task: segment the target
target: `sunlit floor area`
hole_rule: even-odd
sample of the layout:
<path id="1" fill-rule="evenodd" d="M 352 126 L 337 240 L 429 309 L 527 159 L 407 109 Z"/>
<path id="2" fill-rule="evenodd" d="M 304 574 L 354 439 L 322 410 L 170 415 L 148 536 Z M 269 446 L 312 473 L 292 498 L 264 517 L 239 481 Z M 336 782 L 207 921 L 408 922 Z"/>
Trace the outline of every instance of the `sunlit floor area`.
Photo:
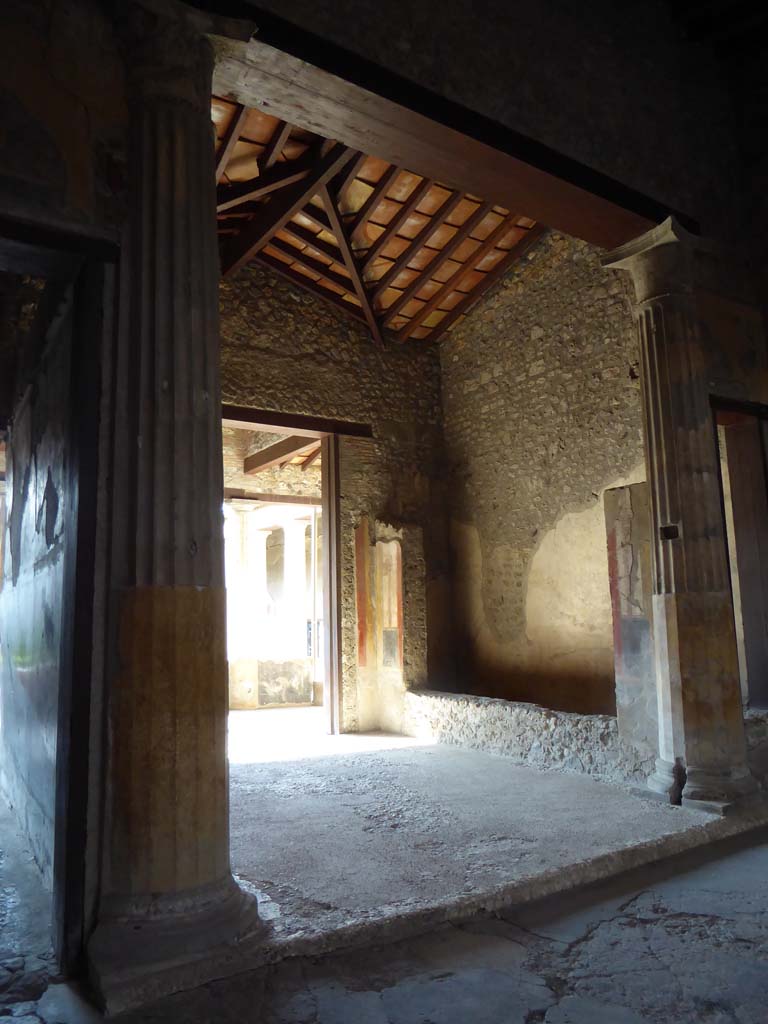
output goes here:
<path id="1" fill-rule="evenodd" d="M 324 709 L 320 707 L 298 707 L 294 708 L 269 708 L 251 711 L 231 711 L 229 715 L 229 759 L 231 764 L 247 764 L 294 760 L 408 747 L 424 743 L 413 738 L 384 733 L 351 733 L 333 736 L 327 733 Z"/>
<path id="2" fill-rule="evenodd" d="M 327 737 L 322 732 L 322 708 L 279 712 L 248 712 L 231 717 L 231 854 L 234 873 L 266 896 L 264 912 L 271 917 L 277 937 L 316 938 L 334 933 L 378 928 L 385 932 L 401 921 L 485 905 L 489 893 L 500 899 L 564 872 L 570 884 L 578 884 L 599 857 L 603 875 L 633 847 L 663 849 L 685 833 L 712 822 L 712 816 L 659 803 L 628 788 L 601 783 L 589 777 L 524 768 L 501 756 L 383 735 Z"/>

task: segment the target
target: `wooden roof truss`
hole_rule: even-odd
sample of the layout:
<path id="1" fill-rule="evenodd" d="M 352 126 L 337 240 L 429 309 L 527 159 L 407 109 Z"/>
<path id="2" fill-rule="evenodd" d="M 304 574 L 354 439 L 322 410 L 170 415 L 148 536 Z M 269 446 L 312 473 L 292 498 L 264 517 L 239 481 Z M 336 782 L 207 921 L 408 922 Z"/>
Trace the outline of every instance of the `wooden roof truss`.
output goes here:
<path id="1" fill-rule="evenodd" d="M 214 97 L 213 116 L 217 131 L 216 173 L 218 185 L 217 206 L 223 274 L 232 274 L 253 259 L 345 312 L 367 326 L 376 343 L 388 336 L 400 341 L 435 339 L 456 324 L 542 232 L 540 226 L 525 216 L 286 123 L 267 114 Z"/>

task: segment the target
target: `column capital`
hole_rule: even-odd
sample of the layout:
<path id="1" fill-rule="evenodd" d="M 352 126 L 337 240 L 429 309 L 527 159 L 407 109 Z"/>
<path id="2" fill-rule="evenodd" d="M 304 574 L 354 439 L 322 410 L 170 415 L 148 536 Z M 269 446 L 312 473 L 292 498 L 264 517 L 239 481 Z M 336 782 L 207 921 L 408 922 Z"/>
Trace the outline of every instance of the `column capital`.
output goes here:
<path id="1" fill-rule="evenodd" d="M 601 259 L 602 266 L 608 269 L 626 270 L 632 275 L 638 303 L 647 302 L 665 295 L 690 294 L 693 290 L 694 277 L 693 268 L 694 253 L 702 244 L 702 239 L 688 231 L 674 217 L 670 217 L 645 233 L 604 255 Z"/>

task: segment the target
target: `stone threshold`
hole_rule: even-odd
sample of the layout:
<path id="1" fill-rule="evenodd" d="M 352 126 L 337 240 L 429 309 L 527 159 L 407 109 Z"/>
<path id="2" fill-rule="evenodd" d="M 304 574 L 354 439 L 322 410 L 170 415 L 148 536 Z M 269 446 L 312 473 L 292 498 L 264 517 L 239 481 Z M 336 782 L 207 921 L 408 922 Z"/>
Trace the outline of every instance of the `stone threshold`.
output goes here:
<path id="1" fill-rule="evenodd" d="M 279 909 L 269 896 L 240 879 L 241 886 L 255 896 L 266 929 L 235 944 L 221 947 L 195 959 L 180 959 L 150 968 L 112 975 L 107 1011 L 110 1016 L 213 981 L 248 972 L 290 958 L 318 956 L 347 949 L 379 946 L 422 935 L 446 923 L 459 923 L 483 914 L 512 910 L 545 898 L 576 891 L 597 882 L 614 879 L 632 870 L 671 859 L 683 853 L 716 844 L 768 826 L 768 800 L 759 798 L 725 816 L 700 813 L 703 820 L 680 832 L 605 853 L 478 892 L 450 896 L 415 908 L 394 904 L 333 929 L 281 932 Z"/>

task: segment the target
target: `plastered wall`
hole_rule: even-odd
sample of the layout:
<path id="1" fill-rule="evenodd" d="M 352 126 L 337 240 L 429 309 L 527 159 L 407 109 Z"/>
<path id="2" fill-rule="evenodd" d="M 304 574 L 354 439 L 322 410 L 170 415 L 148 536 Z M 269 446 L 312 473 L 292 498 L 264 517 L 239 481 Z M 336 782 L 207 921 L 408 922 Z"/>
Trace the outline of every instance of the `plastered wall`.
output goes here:
<path id="1" fill-rule="evenodd" d="M 111 22 L 103 6 L 94 0 L 5 0 L 2 7 L 2 31 L 0 35 L 0 108 L 3 114 L 0 135 L 0 214 L 72 228 L 91 234 L 109 234 L 121 222 L 127 114 L 125 102 L 123 66 Z"/>
<path id="2" fill-rule="evenodd" d="M 585 244 L 551 232 L 529 254 L 442 344 L 441 356 L 446 448 L 451 477 L 450 537 L 454 574 L 454 624 L 459 648 L 460 690 L 537 703 L 567 711 L 613 713 L 615 709 L 612 629 L 603 499 L 604 489 L 644 478 L 637 343 L 624 280 L 599 265 L 599 253 Z"/>

